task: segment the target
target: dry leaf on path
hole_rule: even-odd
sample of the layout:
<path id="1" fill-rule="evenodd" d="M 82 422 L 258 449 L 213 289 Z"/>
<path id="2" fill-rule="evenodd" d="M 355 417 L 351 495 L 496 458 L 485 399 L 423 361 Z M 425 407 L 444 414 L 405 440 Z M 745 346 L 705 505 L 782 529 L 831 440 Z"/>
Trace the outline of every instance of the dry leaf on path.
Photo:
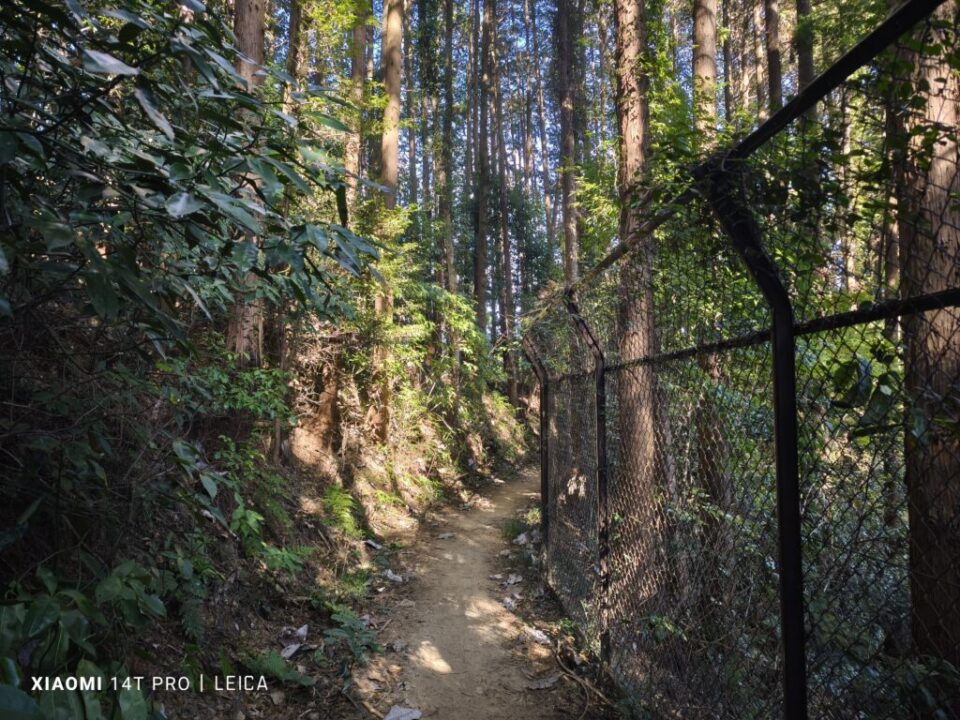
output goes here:
<path id="1" fill-rule="evenodd" d="M 383 720 L 419 720 L 422 716 L 422 712 L 416 709 L 399 706 L 392 706 Z"/>
<path id="2" fill-rule="evenodd" d="M 542 690 L 551 688 L 556 685 L 561 677 L 560 672 L 552 675 L 529 682 L 526 686 L 528 689 L 535 690 Z"/>

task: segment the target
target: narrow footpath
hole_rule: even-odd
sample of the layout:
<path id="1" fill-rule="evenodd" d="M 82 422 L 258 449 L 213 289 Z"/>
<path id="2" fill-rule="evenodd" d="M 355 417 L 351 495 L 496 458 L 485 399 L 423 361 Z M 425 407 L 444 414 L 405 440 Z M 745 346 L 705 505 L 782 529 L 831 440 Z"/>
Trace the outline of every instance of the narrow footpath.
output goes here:
<path id="1" fill-rule="evenodd" d="M 521 541 L 510 542 L 503 529 L 538 500 L 538 477 L 533 468 L 497 485 L 478 502 L 466 509 L 447 508 L 422 530 L 418 541 L 401 553 L 409 579 L 391 600 L 390 618 L 379 636 L 388 651 L 357 678 L 357 692 L 369 707 L 389 717 L 407 718 L 399 708 L 422 712 L 422 717 L 446 720 L 534 720 L 554 718 L 600 718 L 608 715 L 594 714 L 589 691 L 561 671 L 554 654 L 554 642 L 540 627 L 551 628 L 540 620 L 523 621 L 516 607 L 542 607 L 543 597 L 539 569 L 530 565 L 533 549 Z"/>

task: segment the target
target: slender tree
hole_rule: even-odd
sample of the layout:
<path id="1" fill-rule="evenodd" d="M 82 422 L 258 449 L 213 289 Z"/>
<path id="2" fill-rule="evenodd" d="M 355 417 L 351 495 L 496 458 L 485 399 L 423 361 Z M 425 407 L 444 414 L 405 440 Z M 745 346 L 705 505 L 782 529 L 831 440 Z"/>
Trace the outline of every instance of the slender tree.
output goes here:
<path id="1" fill-rule="evenodd" d="M 576 165 L 577 161 L 576 133 L 577 129 L 577 85 L 574 65 L 575 51 L 575 28 L 579 26 L 575 16 L 577 9 L 573 0 L 557 0 L 556 20 L 558 93 L 560 109 L 560 173 L 564 243 L 563 252 L 565 281 L 570 286 L 578 278 L 578 222 Z"/>
<path id="2" fill-rule="evenodd" d="M 643 0 L 615 0 L 616 104 L 620 138 L 618 176 L 618 189 L 621 201 L 619 232 L 621 242 L 636 245 L 635 250 L 627 256 L 621 270 L 618 306 L 618 327 L 619 357 L 626 359 L 641 358 L 655 350 L 652 274 L 653 250 L 651 238 L 639 236 L 641 216 L 638 206 L 648 150 L 648 104 L 649 78 L 642 63 L 646 47 L 647 27 Z M 657 512 L 656 460 L 657 456 L 654 375 L 651 365 L 638 365 L 622 376 L 617 384 L 619 419 L 621 464 L 637 474 L 635 482 L 640 493 L 631 499 L 613 497 L 610 505 L 614 512 L 632 505 L 627 522 L 638 525 L 632 537 L 640 539 L 633 552 L 646 569 L 653 565 L 661 520 Z M 638 585 L 630 590 L 648 598 L 659 591 L 657 572 L 620 574 L 640 579 Z"/>
<path id="3" fill-rule="evenodd" d="M 814 28 L 811 16 L 812 11 L 811 0 L 797 0 L 796 7 L 797 21 L 794 36 L 794 47 L 797 55 L 798 65 L 798 90 L 803 91 L 812 81 L 815 75 L 814 56 Z"/>
<path id="4" fill-rule="evenodd" d="M 779 0 L 764 0 L 765 50 L 766 48 L 769 111 L 771 115 L 782 107 L 782 77 L 780 31 L 780 19 Z"/>
<path id="5" fill-rule="evenodd" d="M 356 110 L 356 126 L 354 131 L 349 134 L 345 144 L 345 163 L 348 207 L 352 210 L 355 206 L 357 198 L 357 181 L 361 168 L 362 128 L 363 124 L 363 105 L 365 93 L 367 38 L 368 23 L 371 12 L 369 0 L 355 0 L 353 24 L 351 31 L 350 57 L 351 81 L 349 94 Z"/>
<path id="6" fill-rule="evenodd" d="M 453 202 L 453 180 L 452 176 L 453 152 L 454 97 L 453 90 L 454 69 L 453 64 L 453 29 L 454 23 L 453 0 L 443 0 L 444 43 L 443 70 L 443 105 L 439 159 L 436 181 L 439 194 L 439 218 L 441 223 L 442 243 L 446 289 L 451 293 L 457 293 L 458 282 L 456 270 L 452 212 Z"/>
<path id="7" fill-rule="evenodd" d="M 383 128 L 381 143 L 381 182 L 385 189 L 383 200 L 385 209 L 390 210 L 396 208 L 398 184 L 399 134 L 401 95 L 401 79 L 404 14 L 404 0 L 386 0 L 384 4 L 384 15 L 381 66 L 387 101 L 384 113 Z M 367 415 L 379 441 L 385 442 L 389 434 L 392 390 L 386 366 L 389 358 L 389 347 L 381 340 L 375 344 L 372 361 L 374 379 L 378 394 Z M 388 329 L 392 325 L 393 295 L 389 284 L 383 283 L 376 294 L 374 310 L 383 328 Z"/>
<path id="8" fill-rule="evenodd" d="M 490 174 L 489 139 L 489 102 L 492 80 L 492 38 L 494 18 L 492 0 L 484 0 L 481 39 L 481 71 L 479 101 L 478 146 L 478 169 L 475 204 L 476 210 L 475 228 L 474 285 L 477 326 L 482 329 L 486 329 L 487 297 L 487 238 Z"/>
<path id="9" fill-rule="evenodd" d="M 545 96 L 542 77 L 538 26 L 536 18 L 536 0 L 524 0 L 525 20 L 530 30 L 533 58 L 533 69 L 537 108 L 537 123 L 541 162 L 541 179 L 545 217 L 546 238 L 548 255 L 551 259 L 555 245 L 556 229 L 553 195 L 553 184 L 551 179 L 549 149 L 546 128 Z"/>
<path id="10" fill-rule="evenodd" d="M 717 64 L 717 0 L 694 0 L 693 11 L 693 62 L 694 106 L 697 129 L 704 135 L 711 135 L 715 129 L 717 110 L 716 100 Z"/>
<path id="11" fill-rule="evenodd" d="M 500 248 L 502 273 L 501 282 L 501 317 L 503 332 L 507 340 L 512 339 L 514 318 L 513 261 L 510 235 L 507 170 L 507 157 L 504 128 L 503 94 L 501 86 L 500 69 L 500 45 L 498 41 L 498 34 L 494 25 L 494 36 L 492 44 L 492 94 L 498 162 Z M 518 388 L 515 357 L 509 349 L 504 355 L 507 378 L 508 399 L 514 405 L 518 404 Z M 496 0 L 491 0 L 493 17 L 496 17 Z"/>
<path id="12" fill-rule="evenodd" d="M 227 330 L 227 348 L 236 354 L 242 364 L 259 365 L 262 359 L 263 345 L 264 310 L 262 301 L 255 297 L 258 276 L 249 271 L 244 280 L 244 294 L 254 297 L 239 297 L 233 308 Z M 251 89 L 262 84 L 262 78 L 258 73 L 264 62 L 264 38 L 265 0 L 237 0 L 234 7 L 234 30 L 237 40 L 237 47 L 242 55 L 236 62 L 237 72 Z M 253 234 L 248 232 L 246 242 L 255 242 Z M 254 198 L 253 190 L 248 186 L 245 191 Z M 245 182 L 252 183 L 252 179 L 248 177 Z"/>

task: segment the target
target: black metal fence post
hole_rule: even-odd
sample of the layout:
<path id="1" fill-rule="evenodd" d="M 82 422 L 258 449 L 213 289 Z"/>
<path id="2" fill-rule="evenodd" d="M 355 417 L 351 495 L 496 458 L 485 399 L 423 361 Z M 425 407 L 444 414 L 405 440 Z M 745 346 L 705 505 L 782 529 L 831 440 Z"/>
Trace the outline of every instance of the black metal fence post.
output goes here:
<path id="1" fill-rule="evenodd" d="M 540 446 L 539 450 L 541 481 L 541 529 L 542 548 L 547 549 L 549 526 L 549 513 L 548 509 L 549 493 L 549 416 L 550 394 L 549 374 L 546 367 L 541 361 L 532 343 L 528 338 L 524 337 L 522 343 L 524 353 L 538 379 L 540 386 L 539 426 L 540 438 Z"/>
<path id="2" fill-rule="evenodd" d="M 784 669 L 784 716 L 786 720 L 807 720 L 807 702 L 801 524 L 799 478 L 794 319 L 789 293 L 782 281 L 778 268 L 763 246 L 761 231 L 746 203 L 741 184 L 739 167 L 727 167 L 721 162 L 707 178 L 709 200 L 725 232 L 732 241 L 771 309 L 772 315 L 771 342 L 772 350 L 775 451 L 779 540 L 780 595 Z"/>
<path id="3" fill-rule="evenodd" d="M 607 612 L 609 581 L 609 524 L 606 435 L 606 367 L 604 354 L 600 345 L 581 314 L 572 291 L 568 291 L 565 296 L 565 304 L 578 334 L 590 350 L 593 357 L 596 387 L 596 419 L 597 489 L 598 524 L 597 528 L 598 546 L 598 563 L 600 583 L 600 593 L 598 613 L 601 631 L 600 640 L 600 651 L 602 661 L 608 661 L 610 656 L 609 630 L 607 620 Z"/>

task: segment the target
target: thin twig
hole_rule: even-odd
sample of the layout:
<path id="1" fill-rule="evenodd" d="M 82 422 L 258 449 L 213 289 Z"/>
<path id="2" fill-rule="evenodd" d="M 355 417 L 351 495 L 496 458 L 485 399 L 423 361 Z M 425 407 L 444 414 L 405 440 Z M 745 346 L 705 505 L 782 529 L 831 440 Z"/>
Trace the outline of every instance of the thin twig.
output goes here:
<path id="1" fill-rule="evenodd" d="M 356 701 L 346 690 L 341 693 L 358 711 L 366 710 L 370 714 L 379 720 L 383 720 L 384 715 L 371 706 L 367 701 L 363 700 Z"/>
<path id="2" fill-rule="evenodd" d="M 554 656 L 557 662 L 564 673 L 578 683 L 587 690 L 593 693 L 609 707 L 613 707 L 616 705 L 605 694 L 591 683 L 577 675 L 564 664 L 558 652 L 554 649 Z"/>

